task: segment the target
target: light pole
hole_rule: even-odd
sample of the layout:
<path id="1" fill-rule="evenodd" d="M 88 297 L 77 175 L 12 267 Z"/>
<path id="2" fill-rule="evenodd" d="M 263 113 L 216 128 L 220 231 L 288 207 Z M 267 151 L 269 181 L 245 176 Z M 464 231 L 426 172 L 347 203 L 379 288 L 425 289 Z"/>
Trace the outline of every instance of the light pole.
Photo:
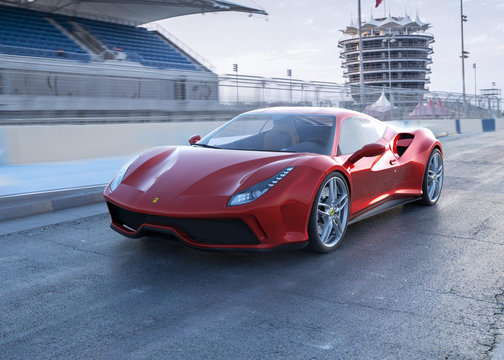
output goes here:
<path id="1" fill-rule="evenodd" d="M 361 2 L 362 1 L 358 0 L 358 23 L 359 57 L 360 79 L 360 101 L 363 109 L 365 104 L 364 85 L 364 74 L 363 56 L 362 33 L 361 10 Z"/>
<path id="2" fill-rule="evenodd" d="M 262 97 L 263 107 L 265 104 L 265 91 L 266 81 L 262 80 L 264 81 L 261 81 L 262 87 Z"/>
<path id="3" fill-rule="evenodd" d="M 462 72 L 463 94 L 463 113 L 464 117 L 467 117 L 467 105 L 466 98 L 465 77 L 465 59 L 468 58 L 469 52 L 465 51 L 464 46 L 464 24 L 467 20 L 467 16 L 463 14 L 463 0 L 460 0 L 461 18 L 461 52 L 462 68 Z"/>
<path id="4" fill-rule="evenodd" d="M 289 78 L 289 98 L 291 105 L 292 103 L 292 71 L 291 69 L 287 69 L 287 75 Z"/>
<path id="5" fill-rule="evenodd" d="M 235 72 L 236 78 L 236 94 L 237 104 L 239 104 L 239 95 L 238 78 L 238 64 L 233 64 L 233 71 Z"/>
<path id="6" fill-rule="evenodd" d="M 476 63 L 473 63 L 474 75 L 474 90 L 475 102 L 475 106 L 477 106 L 477 84 Z"/>
<path id="7" fill-rule="evenodd" d="M 392 115 L 394 105 L 393 104 L 392 86 L 391 77 L 392 74 L 391 69 L 391 61 L 390 44 L 396 42 L 392 35 L 386 39 L 383 40 L 383 42 L 387 42 L 388 46 L 388 69 L 389 89 L 389 100 L 391 104 L 391 113 Z"/>
<path id="8" fill-rule="evenodd" d="M 496 113 L 498 117 L 499 116 L 501 112 L 500 111 L 500 100 L 501 102 L 500 95 L 500 90 L 497 90 L 496 87 L 496 82 L 492 82 L 492 88 L 495 95 L 496 101 L 497 109 Z"/>

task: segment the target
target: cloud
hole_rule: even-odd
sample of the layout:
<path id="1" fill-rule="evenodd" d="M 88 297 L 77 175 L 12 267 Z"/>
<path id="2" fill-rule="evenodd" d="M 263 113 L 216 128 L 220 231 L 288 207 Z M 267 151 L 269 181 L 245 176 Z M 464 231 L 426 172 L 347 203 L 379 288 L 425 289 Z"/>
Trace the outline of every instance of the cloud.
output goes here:
<path id="1" fill-rule="evenodd" d="M 314 22 L 313 18 L 309 18 L 305 20 L 304 25 L 312 25 Z"/>
<path id="2" fill-rule="evenodd" d="M 471 45 L 475 44 L 479 44 L 488 42 L 488 35 L 486 34 L 481 34 L 483 35 L 468 38 L 467 43 L 467 44 Z"/>
<path id="3" fill-rule="evenodd" d="M 482 3 L 483 6 L 488 6 L 492 8 L 495 8 L 496 6 L 501 9 L 504 8 L 504 3 L 493 0 L 487 0 Z"/>
<path id="4" fill-rule="evenodd" d="M 334 63 L 327 61 L 327 58 L 333 59 L 338 53 L 338 49 L 332 49 L 334 52 L 328 52 L 322 48 L 321 49 L 310 47 L 308 42 L 297 47 L 293 47 L 284 49 L 266 51 L 261 53 L 253 52 L 243 53 L 235 57 L 224 57 L 212 59 L 213 64 L 218 67 L 218 73 L 231 73 L 233 63 L 239 64 L 240 73 L 245 74 L 269 77 L 286 77 L 286 69 L 292 69 L 294 78 L 309 80 L 315 80 L 342 81 L 342 79 L 334 75 Z"/>
<path id="5" fill-rule="evenodd" d="M 285 52 L 290 55 L 300 55 L 317 54 L 322 52 L 322 50 L 318 48 L 293 48 L 289 49 L 285 49 L 287 50 Z"/>

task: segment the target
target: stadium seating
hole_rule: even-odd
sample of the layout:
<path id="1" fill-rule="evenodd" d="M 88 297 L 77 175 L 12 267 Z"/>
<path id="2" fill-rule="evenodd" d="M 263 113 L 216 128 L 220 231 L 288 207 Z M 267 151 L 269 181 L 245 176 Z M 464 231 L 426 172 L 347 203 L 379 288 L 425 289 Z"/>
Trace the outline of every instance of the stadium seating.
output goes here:
<path id="1" fill-rule="evenodd" d="M 151 66 L 163 68 L 169 68 L 185 70 L 198 70 L 194 63 L 155 33 L 151 32 L 144 28 L 130 26 L 110 23 L 80 18 L 74 18 L 73 20 L 79 23 L 89 32 L 104 44 L 108 49 L 122 51 L 128 54 L 128 60 L 137 61 L 146 66 Z"/>
<path id="2" fill-rule="evenodd" d="M 88 62 L 91 56 L 83 49 L 60 31 L 46 19 L 48 14 L 41 12 L 37 12 L 14 7 L 0 6 L 0 52 L 7 54 L 64 59 Z"/>
<path id="3" fill-rule="evenodd" d="M 127 60 L 140 63 L 145 66 L 163 69 L 170 69 L 198 71 L 201 67 L 159 35 L 144 28 L 62 15 L 41 12 L 12 7 L 0 6 L 0 52 L 8 54 L 66 59 L 88 62 L 91 58 L 90 54 L 61 31 L 47 19 L 51 19 L 70 33 L 74 30 L 73 22 L 79 25 L 100 42 L 109 50 L 116 53 L 123 52 L 126 56 Z"/>

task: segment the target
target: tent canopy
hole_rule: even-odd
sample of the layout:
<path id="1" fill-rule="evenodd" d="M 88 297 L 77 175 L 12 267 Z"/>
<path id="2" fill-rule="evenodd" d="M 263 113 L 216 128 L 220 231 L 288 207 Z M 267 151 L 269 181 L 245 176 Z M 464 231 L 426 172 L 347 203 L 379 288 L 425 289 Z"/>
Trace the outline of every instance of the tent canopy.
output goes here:
<path id="1" fill-rule="evenodd" d="M 244 6 L 231 2 L 223 0 L 27 0 L 0 0 L 0 4 L 15 6 L 36 10 L 75 16 L 106 20 L 106 17 L 125 20 L 135 24 L 141 24 L 178 16 L 201 13 L 231 11 L 246 12 L 244 13 L 267 15 L 267 12 L 261 9 Z"/>
<path id="2" fill-rule="evenodd" d="M 411 118 L 418 118 L 441 117 L 445 117 L 451 115 L 449 111 L 442 105 L 441 99 L 437 99 L 436 106 L 431 99 L 428 100 L 427 105 L 424 105 L 422 97 L 420 95 L 419 101 L 414 110 L 410 112 L 408 116 Z"/>
<path id="3" fill-rule="evenodd" d="M 383 90 L 380 96 L 376 102 L 370 105 L 366 106 L 365 111 L 368 112 L 373 112 L 384 113 L 388 111 L 392 108 L 391 104 L 387 98 L 386 97 L 384 92 Z"/>

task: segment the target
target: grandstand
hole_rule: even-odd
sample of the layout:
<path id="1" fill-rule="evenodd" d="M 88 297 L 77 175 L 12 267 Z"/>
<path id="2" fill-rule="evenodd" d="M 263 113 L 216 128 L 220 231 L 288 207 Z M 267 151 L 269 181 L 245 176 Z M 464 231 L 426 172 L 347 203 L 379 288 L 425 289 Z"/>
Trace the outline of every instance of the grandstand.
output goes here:
<path id="1" fill-rule="evenodd" d="M 19 55 L 54 58 L 64 56 L 69 59 L 82 61 L 86 62 L 90 60 L 90 55 L 76 43 L 66 36 L 48 21 L 47 14 L 23 9 L 4 6 L 0 6 L 0 38 L 1 46 L 0 51 L 5 54 Z"/>
<path id="2" fill-rule="evenodd" d="M 4 118 L 13 114 L 57 116 L 71 112 L 79 112 L 85 116 L 93 113 L 122 115 L 120 111 L 140 111 L 144 113 L 191 109 L 207 108 L 218 101 L 218 78 L 209 64 L 164 31 L 139 25 L 165 18 L 189 14 L 222 11 L 238 11 L 250 13 L 265 14 L 264 10 L 251 8 L 224 1 L 211 0 L 143 1 L 119 0 L 107 1 L 68 1 L 65 6 L 59 1 L 48 0 L 16 1 L 0 0 L 0 116 Z"/>

